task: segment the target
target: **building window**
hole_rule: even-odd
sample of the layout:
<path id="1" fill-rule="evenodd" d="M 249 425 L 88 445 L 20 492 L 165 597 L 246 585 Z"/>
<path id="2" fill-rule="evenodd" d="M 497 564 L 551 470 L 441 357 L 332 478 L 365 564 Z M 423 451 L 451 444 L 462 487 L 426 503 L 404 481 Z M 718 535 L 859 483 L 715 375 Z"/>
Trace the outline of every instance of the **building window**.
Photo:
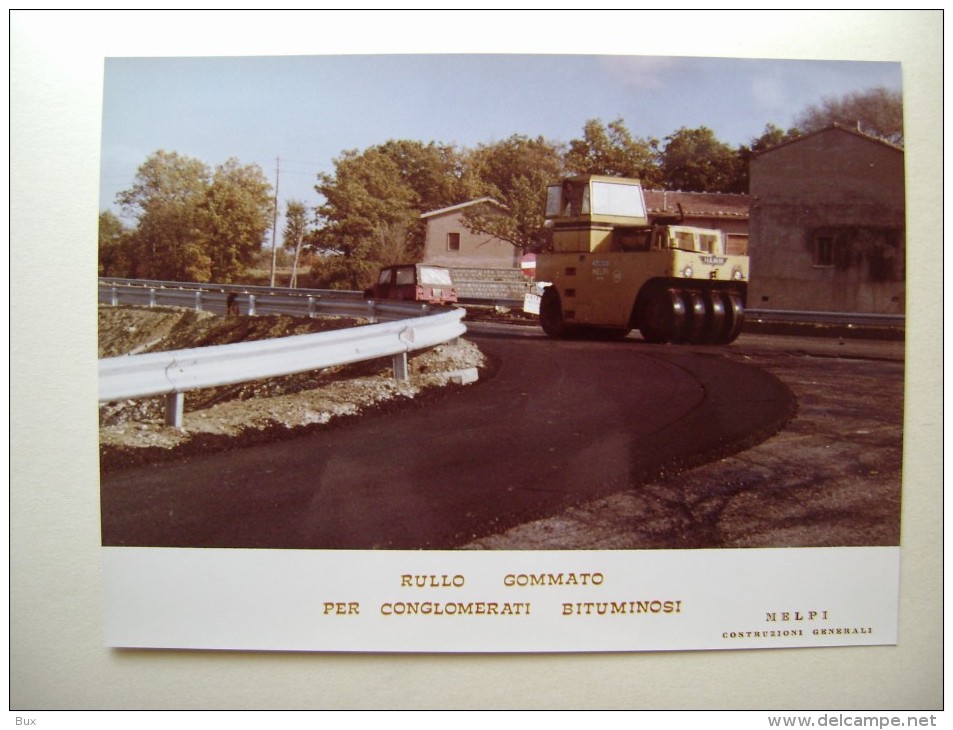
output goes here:
<path id="1" fill-rule="evenodd" d="M 460 251 L 460 233 L 452 232 L 448 233 L 447 244 L 447 251 Z"/>
<path id="2" fill-rule="evenodd" d="M 830 235 L 818 235 L 815 239 L 815 243 L 814 266 L 821 267 L 832 267 L 834 264 L 834 237 Z"/>
<path id="3" fill-rule="evenodd" d="M 733 255 L 748 255 L 749 243 L 749 238 L 748 234 L 729 233 L 726 236 L 726 253 Z"/>

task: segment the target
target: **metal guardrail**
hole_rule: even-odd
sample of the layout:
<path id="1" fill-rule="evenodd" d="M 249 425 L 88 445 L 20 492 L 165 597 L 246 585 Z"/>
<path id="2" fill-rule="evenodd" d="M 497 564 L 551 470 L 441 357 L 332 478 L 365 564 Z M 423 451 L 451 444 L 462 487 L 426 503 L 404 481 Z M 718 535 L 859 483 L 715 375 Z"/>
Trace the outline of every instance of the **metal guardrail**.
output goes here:
<path id="1" fill-rule="evenodd" d="M 836 312 L 754 309 L 745 309 L 745 319 L 750 320 L 775 323 L 790 323 L 871 326 L 903 327 L 905 321 L 905 316 L 901 314 L 896 315 L 854 312 Z"/>
<path id="2" fill-rule="evenodd" d="M 323 300 L 320 313 L 350 314 L 360 316 L 403 316 L 400 320 L 325 332 L 249 342 L 101 359 L 99 363 L 99 402 L 157 396 L 166 397 L 165 424 L 182 427 L 185 391 L 278 376 L 392 356 L 395 377 L 403 381 L 408 377 L 407 353 L 453 340 L 465 333 L 464 309 L 424 309 L 418 304 Z M 221 300 L 221 312 L 225 311 L 226 293 L 208 288 L 159 287 L 154 285 L 132 287 L 100 282 L 100 302 L 105 287 L 110 304 L 119 304 L 118 287 L 128 296 L 130 289 L 145 290 L 146 301 L 169 305 L 183 296 L 199 308 Z M 306 296 L 294 298 L 298 307 L 287 313 L 316 315 L 318 308 Z M 290 304 L 279 297 L 269 301 L 264 313 L 276 313 Z"/>
<path id="3" fill-rule="evenodd" d="M 100 279 L 98 301 L 108 305 L 169 306 L 184 307 L 221 314 L 227 313 L 228 298 L 232 296 L 240 314 L 308 316 L 330 315 L 364 317 L 374 322 L 426 315 L 440 311 L 440 307 L 418 302 L 387 301 L 366 299 L 361 292 L 347 291 L 273 288 L 236 285 L 202 284 L 155 281 L 114 279 Z"/>
<path id="4" fill-rule="evenodd" d="M 210 311 L 225 313 L 225 300 L 229 293 L 236 293 L 243 312 L 257 314 L 290 314 L 298 316 L 344 313 L 347 308 L 342 302 L 354 303 L 353 316 L 371 316 L 372 320 L 405 316 L 411 306 L 427 312 L 428 306 L 405 303 L 372 302 L 356 291 L 274 288 L 238 285 L 198 284 L 122 279 L 100 279 L 100 303 L 110 303 L 104 296 L 104 288 L 114 287 L 123 304 L 156 305 L 160 297 L 163 304 L 174 306 L 199 306 Z M 760 309 L 746 308 L 746 319 L 759 322 L 898 327 L 904 327 L 906 316 L 874 313 Z M 469 297 L 458 300 L 460 305 L 495 306 L 522 308 L 524 300 L 503 298 L 483 299 Z M 154 288 L 156 300 L 150 302 L 150 292 Z M 310 310 L 301 304 L 311 300 Z M 195 300 L 196 292 L 202 292 L 200 300 Z"/>
<path id="5" fill-rule="evenodd" d="M 254 294 L 268 294 L 279 293 L 293 295 L 359 299 L 363 298 L 363 293 L 356 291 L 329 289 L 316 289 L 260 286 L 256 285 L 236 284 L 201 283 L 103 277 L 98 280 L 101 285 L 113 285 L 122 287 L 143 288 L 151 287 L 165 289 L 201 290 L 211 292 L 244 292 Z"/>
<path id="6" fill-rule="evenodd" d="M 778 323 L 819 324 L 851 326 L 890 327 L 903 327 L 905 323 L 905 314 L 880 314 L 857 312 L 842 312 L 787 310 L 755 309 L 746 308 L 745 313 L 746 320 L 768 323 Z M 458 302 L 463 305 L 470 304 L 477 306 L 499 306 L 520 310 L 523 306 L 523 300 L 511 299 L 488 299 L 462 298 Z"/>

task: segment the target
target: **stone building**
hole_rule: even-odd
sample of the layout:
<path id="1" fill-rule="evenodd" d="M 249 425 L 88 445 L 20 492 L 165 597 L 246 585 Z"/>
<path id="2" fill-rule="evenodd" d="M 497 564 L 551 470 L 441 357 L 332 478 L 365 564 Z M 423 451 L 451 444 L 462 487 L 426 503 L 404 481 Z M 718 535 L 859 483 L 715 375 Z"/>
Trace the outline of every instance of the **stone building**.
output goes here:
<path id="1" fill-rule="evenodd" d="M 894 314 L 904 313 L 905 279 L 905 231 L 904 154 L 902 148 L 852 129 L 835 125 L 758 153 L 750 162 L 750 194 L 751 278 L 748 297 L 749 308 Z"/>

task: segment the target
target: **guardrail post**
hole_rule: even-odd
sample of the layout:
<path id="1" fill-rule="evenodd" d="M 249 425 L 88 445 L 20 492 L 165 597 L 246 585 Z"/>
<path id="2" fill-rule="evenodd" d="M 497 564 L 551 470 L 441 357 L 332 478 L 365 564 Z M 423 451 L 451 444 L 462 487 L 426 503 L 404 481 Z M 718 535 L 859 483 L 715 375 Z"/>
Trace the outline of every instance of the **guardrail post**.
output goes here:
<path id="1" fill-rule="evenodd" d="M 255 308 L 255 294 L 249 294 L 248 301 L 248 315 L 253 317 L 256 313 Z"/>
<path id="2" fill-rule="evenodd" d="M 149 301 L 148 306 L 151 308 L 156 306 L 156 289 L 150 287 L 149 292 Z"/>
<path id="3" fill-rule="evenodd" d="M 314 297 L 309 295 L 307 298 L 308 306 L 308 318 L 315 318 L 315 304 Z"/>
<path id="4" fill-rule="evenodd" d="M 396 354 L 393 357 L 393 362 L 394 378 L 399 381 L 403 382 L 409 380 L 409 369 L 407 351 Z"/>
<path id="5" fill-rule="evenodd" d="M 195 292 L 195 311 L 202 311 L 202 293 L 200 290 Z"/>
<path id="6" fill-rule="evenodd" d="M 111 296 L 110 298 L 111 302 L 111 306 L 118 306 L 118 290 L 115 286 L 110 288 Z"/>
<path id="7" fill-rule="evenodd" d="M 177 392 L 165 395 L 165 425 L 176 428 L 182 428 L 183 424 L 184 400 L 184 393 Z"/>
<path id="8" fill-rule="evenodd" d="M 376 314 L 376 303 L 372 300 L 368 300 L 366 304 L 368 309 L 368 318 L 371 324 L 376 324 L 378 320 Z"/>

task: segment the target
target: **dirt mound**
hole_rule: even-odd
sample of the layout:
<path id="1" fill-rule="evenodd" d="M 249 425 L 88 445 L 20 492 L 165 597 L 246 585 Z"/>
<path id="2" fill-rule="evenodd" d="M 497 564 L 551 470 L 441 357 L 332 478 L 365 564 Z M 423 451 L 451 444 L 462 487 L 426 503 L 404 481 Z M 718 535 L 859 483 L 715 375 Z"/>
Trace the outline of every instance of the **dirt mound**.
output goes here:
<path id="1" fill-rule="evenodd" d="M 410 355 L 408 381 L 394 380 L 390 357 L 299 374 L 188 392 L 185 397 L 184 428 L 177 429 L 164 426 L 164 399 L 150 398 L 100 404 L 100 450 L 102 468 L 109 469 L 283 438 L 327 425 L 343 417 L 352 417 L 435 397 L 437 392 L 464 385 L 474 370 L 486 372 L 486 361 L 474 343 L 461 339 Z M 287 316 L 227 317 L 177 308 L 101 307 L 99 311 L 99 357 L 108 357 L 232 343 L 319 332 L 367 324 L 366 320 L 342 317 L 300 318 Z"/>

